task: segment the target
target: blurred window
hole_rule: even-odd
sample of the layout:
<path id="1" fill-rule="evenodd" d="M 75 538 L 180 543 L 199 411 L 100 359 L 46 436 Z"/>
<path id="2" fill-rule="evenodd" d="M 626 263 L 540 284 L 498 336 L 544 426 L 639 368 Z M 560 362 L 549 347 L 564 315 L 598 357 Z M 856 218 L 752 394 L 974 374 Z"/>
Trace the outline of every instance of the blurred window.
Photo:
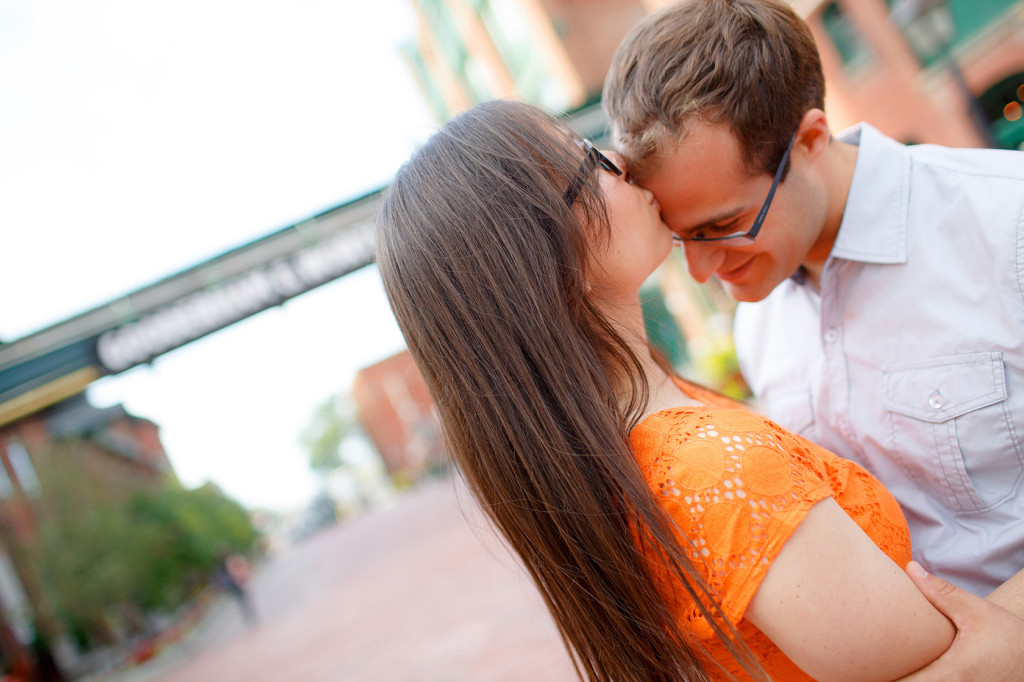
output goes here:
<path id="1" fill-rule="evenodd" d="M 427 67 L 420 49 L 416 44 L 410 42 L 402 46 L 401 50 L 408 64 L 425 95 L 429 106 L 433 114 L 438 121 L 446 121 L 451 115 L 450 111 L 434 76 Z"/>
<path id="2" fill-rule="evenodd" d="M 1015 0 L 947 0 L 945 4 L 949 6 L 956 29 L 956 34 L 953 38 L 953 46 L 970 38 L 978 32 L 990 26 L 1005 12 L 1019 3 Z"/>
<path id="3" fill-rule="evenodd" d="M 10 499 L 14 494 L 14 487 L 7 470 L 7 467 L 0 463 L 0 499 Z M 10 452 L 10 443 L 5 444 L 0 440 L 0 446 L 6 446 L 3 448 Z"/>
<path id="4" fill-rule="evenodd" d="M 928 66 L 945 56 L 954 48 L 974 37 L 978 33 L 994 25 L 1001 16 L 1017 4 L 1016 0 L 886 0 L 893 23 L 901 29 L 922 65 Z"/>
<path id="5" fill-rule="evenodd" d="M 492 98 L 492 92 L 480 72 L 481 68 L 469 52 L 455 19 L 446 3 L 440 0 L 424 0 L 421 5 L 426 19 L 430 25 L 436 41 L 446 62 L 459 81 L 469 99 L 474 102 L 483 102 Z"/>
<path id="6" fill-rule="evenodd" d="M 40 483 L 28 451 L 20 441 L 14 440 L 9 440 L 6 447 L 8 460 L 12 469 L 12 474 L 27 497 L 38 497 L 41 490 Z M 11 481 L 7 480 L 7 485 L 11 485 Z"/>
<path id="7" fill-rule="evenodd" d="M 871 61 L 872 53 L 860 32 L 837 2 L 833 2 L 826 6 L 822 13 L 822 22 L 832 42 L 840 55 L 844 69 L 849 70 L 854 70 Z"/>
<path id="8" fill-rule="evenodd" d="M 537 49 L 535 37 L 519 3 L 515 0 L 472 0 L 478 14 L 515 85 L 519 97 L 526 101 L 554 110 L 565 109 L 568 105 L 566 94 L 553 77 L 549 65 L 545 62 L 542 51 Z"/>

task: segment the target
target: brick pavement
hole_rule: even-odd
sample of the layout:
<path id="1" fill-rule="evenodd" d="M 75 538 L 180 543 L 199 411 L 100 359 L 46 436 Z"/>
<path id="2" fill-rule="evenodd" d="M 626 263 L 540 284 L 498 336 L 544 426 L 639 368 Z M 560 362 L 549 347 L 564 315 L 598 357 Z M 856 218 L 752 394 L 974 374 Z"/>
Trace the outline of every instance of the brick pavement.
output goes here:
<path id="1" fill-rule="evenodd" d="M 251 588 L 262 623 L 246 631 L 237 616 L 225 633 L 206 633 L 217 642 L 153 679 L 159 682 L 322 682 L 330 681 L 373 682 L 568 682 L 576 679 L 555 628 L 536 591 L 514 561 L 485 528 L 468 495 L 448 482 L 430 482 L 401 498 L 392 508 L 370 513 L 316 535 L 261 569 Z"/>

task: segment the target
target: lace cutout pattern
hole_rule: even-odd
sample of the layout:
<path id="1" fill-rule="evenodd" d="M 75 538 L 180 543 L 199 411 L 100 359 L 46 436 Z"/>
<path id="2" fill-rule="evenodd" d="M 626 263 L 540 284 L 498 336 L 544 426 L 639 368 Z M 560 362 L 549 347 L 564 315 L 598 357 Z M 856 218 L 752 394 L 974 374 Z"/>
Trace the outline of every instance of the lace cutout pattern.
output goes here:
<path id="1" fill-rule="evenodd" d="M 785 541 L 816 502 L 831 496 L 889 556 L 902 566 L 910 559 L 909 535 L 900 508 L 876 479 L 855 463 L 843 460 L 766 419 L 719 398 L 719 408 L 681 408 L 651 414 L 636 427 L 630 437 L 644 476 L 682 532 L 680 539 L 712 589 L 720 597 L 723 610 L 772 675 L 780 679 L 809 679 L 742 615 Z M 713 657 L 741 679 L 746 679 L 692 602 L 669 587 L 677 613 L 688 629 L 704 641 Z"/>

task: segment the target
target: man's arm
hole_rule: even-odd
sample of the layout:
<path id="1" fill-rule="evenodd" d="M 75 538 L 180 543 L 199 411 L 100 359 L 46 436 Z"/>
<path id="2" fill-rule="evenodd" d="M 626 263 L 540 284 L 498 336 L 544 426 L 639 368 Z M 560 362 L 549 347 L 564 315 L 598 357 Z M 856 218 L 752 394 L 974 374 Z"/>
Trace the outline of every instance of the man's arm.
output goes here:
<path id="1" fill-rule="evenodd" d="M 988 595 L 985 599 L 1000 606 L 1021 618 L 1024 618 L 1024 570 L 1022 570 L 1001 585 Z"/>
<path id="2" fill-rule="evenodd" d="M 906 572 L 917 587 L 932 604 L 954 622 L 958 631 L 953 643 L 945 654 L 921 670 L 904 678 L 902 682 L 1024 682 L 1024 619 L 991 602 L 968 593 L 940 578 L 929 574 L 915 561 L 907 565 Z M 1024 589 L 1024 570 L 989 595 L 1018 609 Z"/>

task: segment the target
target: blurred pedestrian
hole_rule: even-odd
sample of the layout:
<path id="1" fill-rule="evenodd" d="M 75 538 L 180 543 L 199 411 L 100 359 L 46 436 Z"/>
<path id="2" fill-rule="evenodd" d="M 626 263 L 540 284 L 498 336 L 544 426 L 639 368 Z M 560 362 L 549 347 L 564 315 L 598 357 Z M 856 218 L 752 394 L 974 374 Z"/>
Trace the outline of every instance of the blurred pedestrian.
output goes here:
<path id="1" fill-rule="evenodd" d="M 215 572 L 214 582 L 238 603 L 246 622 L 250 625 L 255 625 L 258 620 L 248 589 L 248 584 L 250 580 L 250 569 L 248 561 L 242 555 L 235 553 L 222 555 Z"/>

